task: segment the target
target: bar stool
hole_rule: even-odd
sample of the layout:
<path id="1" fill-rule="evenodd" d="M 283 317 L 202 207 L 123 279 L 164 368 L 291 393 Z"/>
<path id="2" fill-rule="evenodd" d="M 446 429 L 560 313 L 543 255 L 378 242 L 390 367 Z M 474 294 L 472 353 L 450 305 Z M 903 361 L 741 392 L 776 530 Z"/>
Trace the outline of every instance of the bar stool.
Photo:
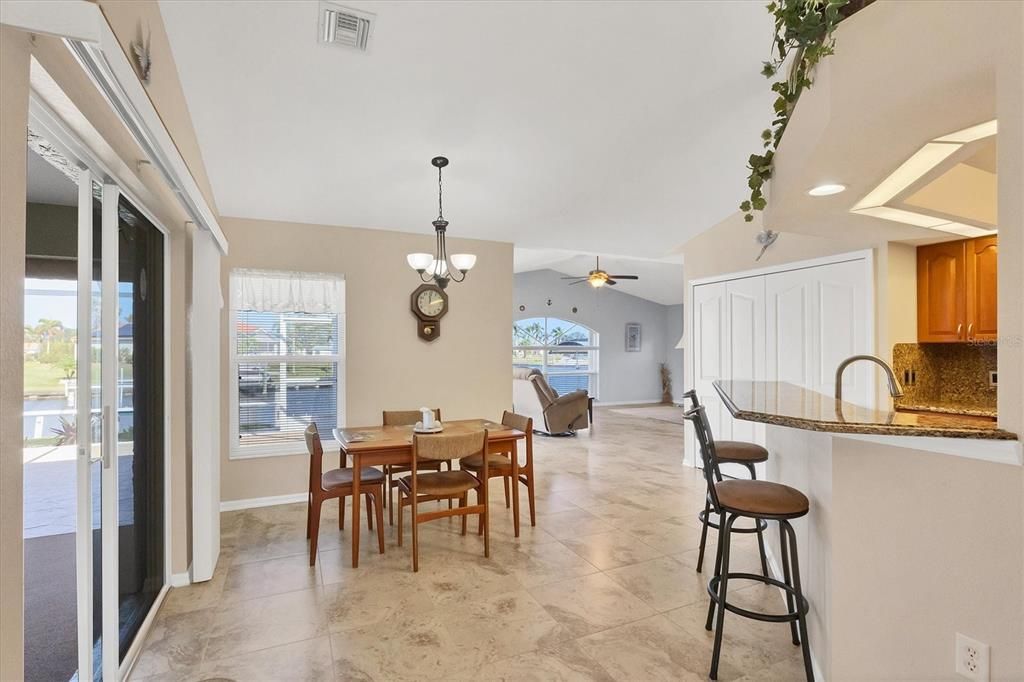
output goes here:
<path id="1" fill-rule="evenodd" d="M 693 423 L 701 453 L 712 509 L 723 521 L 719 534 L 714 576 L 708 581 L 709 607 L 705 627 L 709 632 L 716 621 L 713 653 L 709 677 L 713 680 L 717 678 L 726 611 L 762 622 L 789 622 L 793 644 L 802 647 L 806 678 L 810 682 L 814 679 L 810 655 L 806 621 L 809 605 L 802 593 L 795 533 L 789 521 L 806 515 L 810 509 L 807 496 L 795 489 L 781 484 L 756 480 L 723 480 L 718 470 L 717 446 L 712 437 L 704 406 L 699 406 L 686 412 L 684 416 Z M 734 522 L 740 518 L 778 521 L 780 530 L 780 543 L 783 581 L 752 573 L 729 572 L 730 542 Z M 780 615 L 751 611 L 729 603 L 727 599 L 728 588 L 733 580 L 751 580 L 782 589 L 786 593 L 787 612 Z"/>
<path id="2" fill-rule="evenodd" d="M 756 480 L 755 464 L 766 462 L 769 456 L 767 449 L 754 443 L 738 441 L 716 441 L 715 446 L 719 464 L 736 464 L 746 467 L 750 474 L 751 480 Z M 696 572 L 702 572 L 708 526 L 720 531 L 720 516 L 718 523 L 709 519 L 711 508 L 710 487 L 709 487 L 704 510 L 698 513 L 698 518 L 702 525 L 702 530 Z M 744 534 L 757 533 L 762 572 L 765 577 L 769 577 L 763 537 L 763 532 L 767 527 L 767 522 L 758 518 L 752 527 L 733 528 L 731 532 Z M 684 398 L 689 399 L 693 409 L 701 407 L 695 390 L 684 392 Z M 722 481 L 721 473 L 716 480 Z"/>

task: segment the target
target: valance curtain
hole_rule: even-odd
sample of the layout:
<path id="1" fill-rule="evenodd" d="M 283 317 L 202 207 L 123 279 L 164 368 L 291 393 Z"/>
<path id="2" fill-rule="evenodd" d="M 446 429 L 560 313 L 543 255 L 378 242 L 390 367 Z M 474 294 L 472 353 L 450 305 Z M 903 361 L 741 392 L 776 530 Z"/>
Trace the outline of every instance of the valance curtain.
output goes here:
<path id="1" fill-rule="evenodd" d="M 343 314 L 340 292 L 342 278 L 336 275 L 317 273 L 303 273 L 267 270 L 239 269 L 232 272 L 231 309 L 281 313 L 294 312 L 317 314 L 334 313 Z"/>

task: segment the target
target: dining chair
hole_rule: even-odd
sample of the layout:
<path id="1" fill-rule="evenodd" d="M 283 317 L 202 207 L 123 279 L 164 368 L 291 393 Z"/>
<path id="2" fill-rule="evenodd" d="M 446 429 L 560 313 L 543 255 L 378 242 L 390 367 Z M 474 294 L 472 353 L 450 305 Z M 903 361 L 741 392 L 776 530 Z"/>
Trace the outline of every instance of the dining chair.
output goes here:
<path id="1" fill-rule="evenodd" d="M 324 501 L 335 498 L 339 499 L 339 530 L 344 528 L 346 498 L 352 494 L 353 469 L 345 467 L 323 472 L 323 452 L 322 443 L 315 423 L 311 423 L 305 430 L 305 440 L 310 457 L 308 502 L 306 535 L 310 542 L 310 566 L 315 565 L 321 510 Z M 380 470 L 370 467 L 362 467 L 360 477 L 361 485 L 365 491 L 365 496 L 367 507 L 367 527 L 372 532 L 374 511 L 376 516 L 379 552 L 384 553 L 383 515 L 382 504 L 384 497 L 384 475 Z"/>
<path id="2" fill-rule="evenodd" d="M 382 416 L 382 425 L 387 426 L 413 426 L 422 419 L 421 411 L 417 410 L 384 410 Z M 410 466 L 402 464 L 384 465 L 384 471 L 387 477 L 387 498 L 384 505 L 388 508 L 389 524 L 394 526 L 394 515 L 392 510 L 394 502 L 393 491 L 397 484 L 394 475 L 410 471 Z M 441 408 L 433 408 L 435 422 L 441 422 Z M 442 463 L 436 463 L 436 470 L 440 470 Z"/>
<path id="3" fill-rule="evenodd" d="M 519 468 L 518 480 L 513 482 L 512 456 L 518 456 L 515 441 L 510 442 L 507 452 L 490 452 L 489 472 L 490 478 L 503 477 L 506 507 L 510 506 L 509 494 L 511 482 L 517 502 L 514 506 L 518 508 L 518 484 L 526 485 L 530 511 L 531 526 L 536 526 L 535 495 L 533 457 L 533 419 L 513 412 L 505 411 L 501 421 L 501 425 L 521 431 L 526 434 L 525 443 L 526 455 L 525 464 Z M 480 476 L 483 464 L 481 453 L 460 460 L 460 467 Z M 514 529 L 515 537 L 519 537 L 519 519 L 517 515 L 514 519 Z"/>
<path id="4" fill-rule="evenodd" d="M 452 516 L 461 516 L 461 534 L 466 535 L 468 515 L 476 514 L 480 516 L 484 541 L 484 555 L 489 558 L 489 522 L 487 489 L 489 476 L 488 434 L 486 430 L 460 434 L 414 435 L 410 476 L 399 479 L 397 483 L 399 494 L 398 521 L 398 545 L 403 546 L 403 507 L 411 506 L 413 572 L 418 572 L 418 527 L 420 523 Z M 477 454 L 481 454 L 483 466 L 479 476 L 465 469 L 433 470 L 422 473 L 420 465 L 457 460 Z M 445 499 L 458 501 L 458 507 L 420 513 L 419 503 Z M 468 492 L 476 490 L 476 505 L 468 506 Z"/>

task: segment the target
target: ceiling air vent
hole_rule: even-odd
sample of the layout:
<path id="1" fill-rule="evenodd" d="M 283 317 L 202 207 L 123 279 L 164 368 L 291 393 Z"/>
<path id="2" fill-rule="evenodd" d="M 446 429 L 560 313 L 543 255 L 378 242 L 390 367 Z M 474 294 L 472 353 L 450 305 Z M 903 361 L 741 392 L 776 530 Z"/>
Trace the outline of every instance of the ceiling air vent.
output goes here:
<path id="1" fill-rule="evenodd" d="M 362 51 L 367 51 L 368 41 L 372 31 L 375 18 L 375 14 L 354 9 L 328 2 L 320 2 L 320 9 L 319 42 L 324 43 L 352 47 Z"/>

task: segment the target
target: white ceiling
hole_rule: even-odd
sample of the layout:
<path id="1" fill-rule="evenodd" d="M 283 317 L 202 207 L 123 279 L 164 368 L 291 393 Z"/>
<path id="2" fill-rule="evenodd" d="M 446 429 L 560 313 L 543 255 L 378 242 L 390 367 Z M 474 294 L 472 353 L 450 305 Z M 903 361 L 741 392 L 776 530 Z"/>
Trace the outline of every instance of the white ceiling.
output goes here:
<path id="1" fill-rule="evenodd" d="M 674 305 L 683 303 L 684 273 L 681 255 L 658 260 L 630 258 L 616 255 L 598 254 L 582 254 L 554 249 L 539 249 L 515 248 L 514 271 L 518 273 L 546 269 L 554 270 L 568 276 L 584 276 L 595 267 L 595 257 L 599 255 L 601 268 L 611 274 L 634 274 L 639 276 L 639 280 L 620 280 L 615 287 L 616 291 L 646 299 L 664 305 Z"/>
<path id="2" fill-rule="evenodd" d="M 69 206 L 76 206 L 78 199 L 77 185 L 61 171 L 57 169 L 29 148 L 27 155 L 27 202 L 32 203 L 51 204 Z"/>
<path id="3" fill-rule="evenodd" d="M 761 0 L 746 2 L 350 2 L 350 6 L 377 12 L 369 53 L 316 44 L 317 2 L 197 2 L 162 0 L 160 6 L 219 209 L 224 215 L 430 233 L 436 210 L 436 178 L 429 158 L 442 153 L 452 159 L 445 175 L 446 212 L 452 236 L 511 241 L 518 245 L 658 257 L 732 213 L 745 194 L 745 158 L 759 147 L 759 132 L 771 119 L 771 92 L 759 72 L 773 28 Z"/>

